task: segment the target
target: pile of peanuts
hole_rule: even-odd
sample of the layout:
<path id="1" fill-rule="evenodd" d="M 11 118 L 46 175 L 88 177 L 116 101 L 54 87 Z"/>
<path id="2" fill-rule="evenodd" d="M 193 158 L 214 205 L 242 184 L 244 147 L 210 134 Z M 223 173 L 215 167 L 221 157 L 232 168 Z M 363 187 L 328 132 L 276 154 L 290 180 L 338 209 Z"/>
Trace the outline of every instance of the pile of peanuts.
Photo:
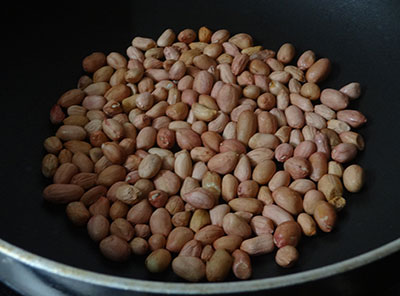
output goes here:
<path id="1" fill-rule="evenodd" d="M 242 33 L 231 36 L 226 29 L 214 31 L 202 26 L 197 32 L 187 28 L 177 35 L 169 28 L 155 41 L 149 38 L 135 37 L 126 52 L 128 59 L 117 51 L 106 54 L 94 52 L 83 59 L 82 66 L 86 74 L 79 79 L 77 87 L 64 93 L 50 111 L 50 122 L 59 126 L 55 135 L 46 139 L 43 144 L 47 152 L 42 163 L 42 173 L 54 182 L 43 190 L 44 199 L 55 204 L 66 204 L 66 215 L 74 225 L 86 226 L 90 238 L 98 244 L 102 254 L 112 261 L 125 261 L 132 255 L 146 255 L 145 265 L 150 272 L 163 272 L 171 265 L 174 273 L 187 281 L 223 281 L 232 272 L 237 279 L 248 279 L 252 276 L 251 257 L 269 253 L 277 249 L 275 260 L 281 267 L 291 267 L 299 257 L 296 247 L 302 236 L 315 236 L 319 231 L 329 232 L 334 229 L 338 213 L 345 205 L 344 188 L 349 192 L 359 192 L 364 182 L 364 173 L 360 165 L 349 164 L 364 147 L 363 136 L 352 130 L 366 123 L 365 115 L 356 110 L 347 109 L 350 102 L 361 95 L 360 83 L 352 82 L 338 90 L 327 88 L 321 91 L 318 84 L 328 77 L 331 67 L 329 58 L 317 58 L 313 51 L 307 50 L 295 61 L 295 47 L 289 43 L 283 44 L 277 52 L 254 45 L 251 35 Z"/>

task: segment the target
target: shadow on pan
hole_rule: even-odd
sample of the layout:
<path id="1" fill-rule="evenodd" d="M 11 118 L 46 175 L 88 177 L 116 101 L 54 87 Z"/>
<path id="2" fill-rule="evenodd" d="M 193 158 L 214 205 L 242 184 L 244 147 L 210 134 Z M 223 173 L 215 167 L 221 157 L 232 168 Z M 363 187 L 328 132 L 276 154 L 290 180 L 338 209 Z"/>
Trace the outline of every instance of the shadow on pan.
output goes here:
<path id="1" fill-rule="evenodd" d="M 347 194 L 348 205 L 340 214 L 338 227 L 333 233 L 303 240 L 299 246 L 300 260 L 295 268 L 288 270 L 277 267 L 271 254 L 253 260 L 253 279 L 259 279 L 303 272 L 345 260 L 377 248 L 398 238 L 400 233 L 400 224 L 395 216 L 400 206 L 396 186 L 400 162 L 397 156 L 399 141 L 397 136 L 400 126 L 397 116 L 400 107 L 398 78 L 400 38 L 399 29 L 400 5 L 393 1 L 381 1 L 377 3 L 366 1 L 324 1 L 301 3 L 290 1 L 253 1 L 251 5 L 236 1 L 191 1 L 190 3 L 157 1 L 123 3 L 116 1 L 106 7 L 92 2 L 60 4 L 47 6 L 42 4 L 10 4 L 4 10 L 2 19 L 3 41 L 0 97 L 2 101 L 1 132 L 3 136 L 1 166 L 2 198 L 3 204 L 0 208 L 0 238 L 30 252 L 67 265 L 111 275 L 138 279 L 179 282 L 172 272 L 155 275 L 148 273 L 143 264 L 144 258 L 135 258 L 125 264 L 115 264 L 103 259 L 94 243 L 89 240 L 84 229 L 78 229 L 70 225 L 65 217 L 63 208 L 42 203 L 41 192 L 47 181 L 40 175 L 40 163 L 43 156 L 42 140 L 55 133 L 48 120 L 48 110 L 63 92 L 75 86 L 82 72 L 81 59 L 93 51 L 124 53 L 135 35 L 157 38 L 167 26 L 178 32 L 185 28 L 198 28 L 205 25 L 214 30 L 226 28 L 232 33 L 247 32 L 255 38 L 255 43 L 274 50 L 287 41 L 293 43 L 299 53 L 312 48 L 318 55 L 330 58 L 333 63 L 333 73 L 323 86 L 338 88 L 351 81 L 359 81 L 365 89 L 361 98 L 354 106 L 368 116 L 368 125 L 360 130 L 368 146 L 357 160 L 367 171 L 366 187 L 359 194 Z"/>

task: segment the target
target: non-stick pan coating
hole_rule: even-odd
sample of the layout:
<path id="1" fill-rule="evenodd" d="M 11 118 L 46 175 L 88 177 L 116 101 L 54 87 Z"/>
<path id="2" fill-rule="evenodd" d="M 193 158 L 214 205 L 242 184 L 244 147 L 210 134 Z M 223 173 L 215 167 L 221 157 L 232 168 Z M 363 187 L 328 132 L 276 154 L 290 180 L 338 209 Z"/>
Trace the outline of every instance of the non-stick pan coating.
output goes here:
<path id="1" fill-rule="evenodd" d="M 167 281 L 180 281 L 171 271 L 157 275 L 149 274 L 143 265 L 144 258 L 137 257 L 124 264 L 111 263 L 101 256 L 95 243 L 91 242 L 86 233 L 86 229 L 73 227 L 66 218 L 63 207 L 49 205 L 42 201 L 41 191 L 48 182 L 40 173 L 41 159 L 45 153 L 41 142 L 55 132 L 48 119 L 49 109 L 63 92 L 76 86 L 77 81 L 82 74 L 81 59 L 94 51 L 124 53 L 134 36 L 144 36 L 156 39 L 165 28 L 171 27 L 177 32 L 185 28 L 199 29 L 204 24 L 213 30 L 225 28 L 232 33 L 246 32 L 252 35 L 258 44 L 275 51 L 285 42 L 293 42 L 299 54 L 308 49 L 314 50 L 318 56 L 327 57 L 333 62 L 332 75 L 322 86 L 338 88 L 352 81 L 359 81 L 363 87 L 363 96 L 349 107 L 360 109 L 368 118 L 368 124 L 360 130 L 366 141 L 366 148 L 356 160 L 365 168 L 367 178 L 365 188 L 359 194 L 344 194 L 349 204 L 340 212 L 338 227 L 331 233 L 303 239 L 299 246 L 300 258 L 297 266 L 291 269 L 280 269 L 274 262 L 274 253 L 253 260 L 253 278 L 258 279 L 304 271 L 338 262 L 369 251 L 400 237 L 399 209 L 400 203 L 398 193 L 400 157 L 399 120 L 400 101 L 399 94 L 400 2 L 392 1 L 232 1 L 110 1 L 105 5 L 98 2 L 58 2 L 46 5 L 36 2 L 27 5 L 19 4 L 3 9 L 2 28 L 0 97 L 1 175 L 0 237 L 17 246 L 44 257 L 76 267 L 108 274 L 139 279 Z"/>

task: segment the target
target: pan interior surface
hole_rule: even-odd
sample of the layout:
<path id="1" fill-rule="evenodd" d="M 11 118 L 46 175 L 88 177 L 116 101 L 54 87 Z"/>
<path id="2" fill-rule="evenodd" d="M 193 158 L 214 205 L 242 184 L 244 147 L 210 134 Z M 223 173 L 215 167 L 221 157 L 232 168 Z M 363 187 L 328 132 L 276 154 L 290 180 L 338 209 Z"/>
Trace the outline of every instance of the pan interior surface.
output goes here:
<path id="1" fill-rule="evenodd" d="M 317 237 L 303 239 L 299 246 L 300 260 L 293 269 L 283 269 L 274 264 L 274 253 L 253 260 L 253 279 L 257 280 L 309 271 L 339 262 L 368 252 L 397 239 L 400 233 L 397 213 L 400 206 L 396 188 L 400 163 L 398 155 L 400 122 L 397 118 L 400 108 L 398 74 L 400 59 L 398 52 L 400 45 L 400 3 L 392 1 L 317 1 L 304 3 L 291 1 L 252 1 L 250 6 L 242 7 L 239 1 L 194 1 L 186 8 L 181 2 L 149 1 L 125 3 L 116 2 L 106 8 L 85 2 L 78 5 L 70 3 L 46 6 L 38 3 L 6 7 L 7 17 L 2 19 L 4 34 L 0 95 L 4 112 L 0 118 L 2 138 L 1 156 L 2 205 L 0 209 L 0 238 L 32 253 L 71 266 L 108 275 L 145 280 L 181 282 L 171 271 L 160 274 L 150 274 L 144 267 L 144 257 L 136 257 L 123 264 L 110 262 L 102 257 L 96 244 L 90 241 L 84 228 L 76 228 L 67 221 L 63 208 L 42 202 L 41 191 L 48 182 L 40 173 L 41 160 L 44 154 L 42 141 L 56 132 L 47 119 L 49 110 L 63 92 L 75 87 L 82 73 L 81 60 L 93 51 L 124 53 L 134 36 L 144 36 L 156 39 L 168 26 L 178 32 L 185 28 L 197 29 L 204 25 L 214 30 L 226 27 L 232 34 L 243 32 L 251 34 L 257 44 L 276 51 L 282 43 L 289 42 L 295 44 L 298 55 L 311 48 L 321 57 L 328 57 L 333 63 L 333 71 L 322 87 L 338 88 L 352 81 L 359 81 L 363 88 L 363 96 L 349 107 L 358 109 L 368 117 L 368 124 L 360 130 L 366 141 L 366 148 L 356 160 L 366 171 L 366 187 L 358 194 L 344 194 L 348 205 L 340 212 L 337 230 L 329 234 L 320 233 Z"/>

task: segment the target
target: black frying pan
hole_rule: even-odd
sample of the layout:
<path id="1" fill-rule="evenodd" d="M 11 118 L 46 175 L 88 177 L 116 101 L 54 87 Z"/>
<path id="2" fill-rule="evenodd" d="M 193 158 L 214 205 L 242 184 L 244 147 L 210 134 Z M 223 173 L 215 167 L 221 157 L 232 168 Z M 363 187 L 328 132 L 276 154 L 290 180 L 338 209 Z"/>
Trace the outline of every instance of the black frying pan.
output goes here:
<path id="1" fill-rule="evenodd" d="M 203 24 L 213 29 L 226 28 L 232 33 L 247 32 L 266 48 L 277 50 L 282 43 L 292 42 L 299 53 L 312 48 L 319 56 L 328 57 L 333 63 L 333 72 L 322 86 L 338 88 L 352 81 L 359 81 L 363 87 L 363 97 L 350 105 L 368 116 L 368 124 L 360 130 L 366 141 L 366 150 L 355 160 L 365 168 L 367 175 L 366 185 L 360 194 L 345 194 L 348 204 L 339 215 L 338 229 L 329 234 L 321 234 L 314 238 L 302 240 L 299 249 L 301 256 L 297 266 L 288 270 L 277 267 L 271 254 L 253 260 L 253 280 L 286 275 L 292 275 L 337 263 L 374 250 L 398 239 L 400 235 L 398 215 L 400 204 L 397 187 L 399 182 L 399 116 L 400 104 L 399 96 L 400 3 L 395 1 L 143 1 L 120 2 L 113 1 L 106 4 L 81 2 L 44 5 L 37 3 L 27 5 L 17 4 L 3 8 L 2 28 L 0 105 L 2 109 L 0 120 L 2 142 L 1 147 L 1 175 L 2 203 L 0 207 L 0 238 L 31 253 L 74 267 L 120 277 L 167 282 L 180 282 L 171 271 L 157 275 L 148 273 L 143 265 L 144 258 L 137 257 L 124 264 L 111 263 L 101 256 L 96 245 L 87 236 L 85 229 L 76 228 L 67 221 L 63 207 L 53 206 L 42 201 L 41 191 L 48 182 L 40 173 L 41 158 L 44 154 L 41 141 L 55 132 L 48 119 L 49 109 L 63 92 L 75 86 L 82 72 L 81 59 L 93 51 L 117 51 L 123 53 L 134 36 L 144 36 L 156 39 L 165 28 L 170 27 L 177 32 L 185 28 L 199 29 Z M 390 249 L 370 256 L 358 266 L 388 254 L 399 248 L 398 241 Z M 226 286 L 221 286 L 219 291 L 226 292 Z M 333 273 L 345 270 L 338 268 Z"/>

